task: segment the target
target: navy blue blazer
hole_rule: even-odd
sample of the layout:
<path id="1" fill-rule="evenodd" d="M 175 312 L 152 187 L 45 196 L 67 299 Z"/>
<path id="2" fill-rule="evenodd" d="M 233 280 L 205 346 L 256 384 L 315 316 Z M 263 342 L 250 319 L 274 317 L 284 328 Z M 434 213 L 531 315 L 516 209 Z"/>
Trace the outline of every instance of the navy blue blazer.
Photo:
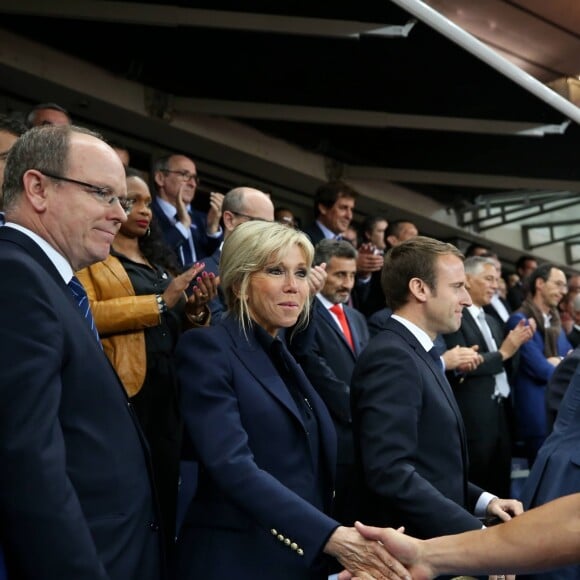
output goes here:
<path id="1" fill-rule="evenodd" d="M 545 441 L 539 451 L 522 491 L 522 501 L 526 510 L 541 505 L 564 495 L 580 492 L 580 368 L 577 368 L 562 400 L 555 424 L 552 432 Z M 576 565 L 531 576 L 534 580 L 577 580 L 580 576 L 580 565 Z"/>
<path id="2" fill-rule="evenodd" d="M 307 227 L 303 229 L 303 232 L 309 237 L 311 241 L 314 246 L 321 240 L 325 239 L 324 233 L 317 224 L 318 223 L 314 222 Z"/>
<path id="3" fill-rule="evenodd" d="M 467 443 L 462 418 L 451 389 L 438 363 L 433 360 L 413 335 L 395 319 L 389 318 L 383 331 L 372 338 L 355 365 L 351 388 L 354 439 L 361 480 L 362 521 L 382 526 L 405 526 L 407 534 L 423 538 L 450 534 L 481 528 L 481 521 L 471 513 L 483 490 L 468 481 Z"/>
<path id="4" fill-rule="evenodd" d="M 17 230 L 5 226 L 0 229 L 0 319 L 0 472 L 0 530 L 9 576 L 16 579 L 59 578 L 122 580 L 133 578 L 157 580 L 161 577 L 161 548 L 147 447 L 122 385 L 80 311 L 71 293 L 54 266 L 35 242 Z"/>
<path id="5" fill-rule="evenodd" d="M 568 353 L 556 368 L 549 380 L 546 391 L 546 404 L 549 432 L 551 432 L 560 406 L 565 393 L 568 388 L 574 374 L 580 363 L 580 346 Z"/>
<path id="6" fill-rule="evenodd" d="M 178 578 L 221 580 L 225 578 L 274 578 L 288 580 L 327 578 L 320 552 L 338 523 L 327 515 L 331 509 L 336 457 L 336 436 L 328 411 L 299 366 L 292 360 L 292 370 L 318 421 L 318 439 L 320 443 L 317 463 L 312 453 L 310 438 L 301 413 L 279 373 L 252 330 L 245 336 L 237 320 L 227 315 L 217 326 L 186 331 L 180 338 L 176 350 L 176 363 L 182 391 L 181 407 L 186 429 L 189 434 L 200 466 L 198 490 L 189 507 L 178 540 Z M 318 568 L 319 574 L 314 576 L 311 567 Z"/>
<path id="7" fill-rule="evenodd" d="M 189 213 L 192 220 L 191 228 L 192 238 L 198 262 L 214 252 L 221 243 L 224 235 L 214 238 L 207 235 L 207 214 L 198 210 L 193 210 Z M 172 221 L 166 215 L 161 207 L 157 198 L 154 198 L 151 207 L 156 220 L 162 232 L 166 242 L 173 250 L 177 256 L 182 267 L 187 267 L 192 264 L 184 264 L 182 258 L 182 247 L 187 241 L 187 240 Z"/>

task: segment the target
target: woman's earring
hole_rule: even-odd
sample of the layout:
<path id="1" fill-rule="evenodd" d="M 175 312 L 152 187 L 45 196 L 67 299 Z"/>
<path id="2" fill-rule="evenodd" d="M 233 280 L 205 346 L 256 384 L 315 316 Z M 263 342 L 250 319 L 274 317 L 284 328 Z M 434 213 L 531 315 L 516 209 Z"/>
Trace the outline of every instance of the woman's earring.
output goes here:
<path id="1" fill-rule="evenodd" d="M 148 227 L 145 234 L 145 237 L 149 237 L 151 232 L 151 228 L 149 227 Z"/>

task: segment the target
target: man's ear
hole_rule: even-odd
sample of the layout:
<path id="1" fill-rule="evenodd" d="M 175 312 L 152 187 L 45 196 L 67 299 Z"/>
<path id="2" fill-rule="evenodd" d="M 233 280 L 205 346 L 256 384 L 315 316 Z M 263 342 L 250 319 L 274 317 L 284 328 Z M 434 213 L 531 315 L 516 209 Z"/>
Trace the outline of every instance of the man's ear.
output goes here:
<path id="1" fill-rule="evenodd" d="M 24 173 L 23 178 L 24 195 L 28 201 L 37 212 L 44 212 L 47 206 L 48 198 L 48 193 L 46 187 L 47 178 L 40 172 L 34 169 L 30 169 Z"/>
<path id="2" fill-rule="evenodd" d="M 317 206 L 318 211 L 320 215 L 326 215 L 328 211 L 329 207 L 328 209 L 324 204 L 320 203 Z"/>
<path id="3" fill-rule="evenodd" d="M 225 229 L 230 231 L 234 229 L 234 225 L 233 225 L 235 218 L 234 214 L 228 210 L 224 210 L 222 214 L 222 218 L 224 225 Z"/>
<path id="4" fill-rule="evenodd" d="M 163 186 L 164 182 L 164 175 L 163 171 L 159 170 L 155 172 L 154 176 L 154 180 L 155 184 L 159 187 Z"/>
<path id="5" fill-rule="evenodd" d="M 423 280 L 419 278 L 415 277 L 410 280 L 408 288 L 410 293 L 414 296 L 417 301 L 422 303 L 426 302 L 431 294 L 431 290 Z"/>

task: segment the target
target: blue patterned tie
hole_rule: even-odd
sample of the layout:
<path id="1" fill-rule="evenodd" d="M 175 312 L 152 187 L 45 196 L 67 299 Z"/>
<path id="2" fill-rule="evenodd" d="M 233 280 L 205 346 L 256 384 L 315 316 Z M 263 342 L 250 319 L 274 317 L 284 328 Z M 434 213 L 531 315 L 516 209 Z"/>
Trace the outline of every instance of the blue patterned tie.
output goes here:
<path id="1" fill-rule="evenodd" d="M 90 307 L 89 301 L 85 290 L 81 283 L 76 276 L 73 276 L 68 285 L 68 286 L 76 300 L 82 314 L 87 321 L 99 345 L 102 347 L 99 336 Z"/>

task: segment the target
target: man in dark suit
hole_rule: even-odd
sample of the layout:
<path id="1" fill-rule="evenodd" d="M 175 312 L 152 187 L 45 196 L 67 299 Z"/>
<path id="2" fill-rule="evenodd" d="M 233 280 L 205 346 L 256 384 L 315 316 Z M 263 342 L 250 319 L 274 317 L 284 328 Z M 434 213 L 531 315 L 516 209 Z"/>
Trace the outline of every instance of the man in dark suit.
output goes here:
<path id="1" fill-rule="evenodd" d="M 465 259 L 466 285 L 473 305 L 464 308 L 460 329 L 456 332 L 444 335 L 447 347 L 476 345 L 484 361 L 473 371 L 465 373 L 447 373 L 466 428 L 469 461 L 469 480 L 483 488 L 501 497 L 507 497 L 510 491 L 512 442 L 511 435 L 510 388 L 504 362 L 513 356 L 524 341 L 531 340 L 533 329 L 523 320 L 504 339 L 503 330 L 494 318 L 482 309 L 489 303 L 497 290 L 497 275 L 495 261 L 491 257 L 474 256 Z"/>
<path id="2" fill-rule="evenodd" d="M 369 333 L 364 315 L 346 305 L 355 281 L 357 251 L 348 241 L 322 240 L 315 247 L 314 265 L 326 264 L 327 280 L 315 299 L 308 327 L 304 332 L 299 332 L 289 340 L 290 349 L 330 411 L 338 435 L 338 460 L 335 492 L 334 517 L 345 525 L 352 526 L 356 518 L 355 502 L 356 498 L 355 487 L 354 454 L 350 405 L 350 382 L 356 359 L 368 342 Z M 345 334 L 339 318 L 342 310 L 350 337 Z"/>
<path id="3" fill-rule="evenodd" d="M 186 155 L 170 154 L 155 160 L 152 170 L 152 181 L 156 193 L 152 205 L 153 213 L 159 224 L 167 243 L 175 252 L 182 267 L 186 268 L 212 254 L 224 239 L 220 224 L 223 194 L 212 192 L 209 196 L 209 209 L 206 213 L 192 207 L 199 180 L 195 163 Z"/>
<path id="4" fill-rule="evenodd" d="M 358 192 L 343 181 L 336 180 L 321 184 L 315 192 L 314 206 L 315 222 L 302 231 L 307 234 L 314 246 L 323 239 L 340 239 L 352 223 L 353 215 Z M 352 294 L 353 306 L 360 308 L 365 302 L 368 292 L 370 276 L 373 272 L 380 271 L 383 261 L 382 255 L 374 253 L 370 243 L 364 243 L 358 248 L 357 261 L 357 290 Z"/>
<path id="5" fill-rule="evenodd" d="M 31 129 L 13 145 L 5 168 L 4 183 L 6 225 L 0 229 L 0 270 L 10 274 L 0 277 L 0 343 L 0 472 L 0 530 L 10 579 L 126 580 L 130 578 L 157 580 L 163 577 L 161 542 L 147 447 L 122 386 L 90 325 L 91 318 L 86 300 L 79 305 L 68 284 L 76 270 L 107 257 L 113 239 L 125 217 L 126 186 L 124 169 L 115 151 L 91 131 L 67 125 Z"/>
<path id="6" fill-rule="evenodd" d="M 481 528 L 481 522 L 476 516 L 497 516 L 505 520 L 522 511 L 519 501 L 498 498 L 468 481 L 467 443 L 462 419 L 450 386 L 444 375 L 439 354 L 430 352 L 437 334 L 457 331 L 460 326 L 463 308 L 472 303 L 466 290 L 462 255 L 454 246 L 418 235 L 392 248 L 386 255 L 382 281 L 387 302 L 394 310 L 384 330 L 372 338 L 356 363 L 351 384 L 351 395 L 355 449 L 360 468 L 362 509 L 360 520 L 382 526 L 404 527 L 408 534 L 425 538 Z"/>
<path id="7" fill-rule="evenodd" d="M 563 397 L 553 430 L 544 442 L 538 453 L 522 491 L 522 500 L 527 508 L 537 507 L 560 497 L 580 492 L 580 480 L 578 473 L 580 462 L 579 452 L 580 440 L 580 372 L 577 368 Z M 522 576 L 518 574 L 518 578 L 527 578 L 535 580 L 577 580 L 580 576 L 580 565 L 571 566 L 529 576 Z M 568 355 L 568 359 L 574 355 Z"/>
<path id="8" fill-rule="evenodd" d="M 580 345 L 566 355 L 554 371 L 548 382 L 546 392 L 546 403 L 548 418 L 548 432 L 552 431 L 562 400 L 576 370 L 580 364 Z"/>

